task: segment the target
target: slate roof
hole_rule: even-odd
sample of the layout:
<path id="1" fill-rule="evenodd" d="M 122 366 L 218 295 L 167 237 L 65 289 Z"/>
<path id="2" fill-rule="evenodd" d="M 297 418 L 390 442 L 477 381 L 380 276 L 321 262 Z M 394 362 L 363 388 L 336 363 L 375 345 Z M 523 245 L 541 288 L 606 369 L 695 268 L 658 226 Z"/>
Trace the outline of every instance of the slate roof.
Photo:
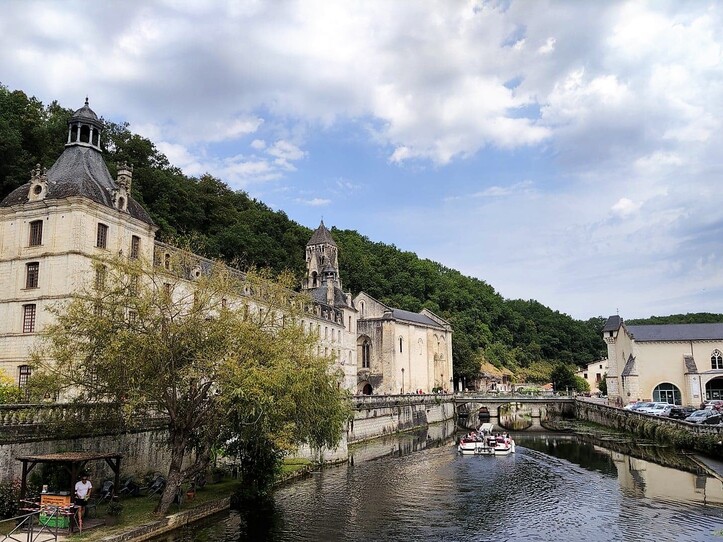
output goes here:
<path id="1" fill-rule="evenodd" d="M 400 309 L 392 308 L 392 315 L 394 319 L 407 321 L 441 329 L 444 329 L 440 324 L 427 316 L 423 314 L 413 312 Z"/>
<path id="2" fill-rule="evenodd" d="M 321 244 L 328 244 L 332 245 L 336 247 L 337 246 L 333 239 L 329 230 L 325 226 L 322 220 L 318 228 L 313 234 L 311 238 L 307 244 L 307 246 Z"/>
<path id="3" fill-rule="evenodd" d="M 637 342 L 664 341 L 718 340 L 723 340 L 723 323 L 717 323 L 713 324 L 675 324 L 653 325 L 628 325 L 627 328 Z"/>
<path id="4" fill-rule="evenodd" d="M 318 288 L 309 289 L 308 292 L 314 301 L 324 305 L 328 305 L 327 296 L 327 286 L 316 287 Z M 354 308 L 347 303 L 346 296 L 342 290 L 337 287 L 334 287 L 334 301 L 333 306 L 337 308 Z"/>
<path id="5" fill-rule="evenodd" d="M 692 355 L 684 355 L 684 361 L 686 368 L 686 372 L 689 373 L 696 373 L 698 372 L 696 363 Z"/>
<path id="6" fill-rule="evenodd" d="M 637 373 L 635 371 L 635 359 L 631 354 L 628 359 L 622 372 L 621 376 L 627 377 L 628 376 L 637 376 Z"/>
<path id="7" fill-rule="evenodd" d="M 89 106 L 89 102 L 87 96 L 83 107 L 75 111 L 70 120 L 71 122 L 75 121 L 88 122 L 97 126 L 99 126 L 102 124 L 97 115 Z"/>
<path id="8" fill-rule="evenodd" d="M 614 331 L 618 330 L 622 324 L 623 321 L 621 317 L 617 315 L 609 317 L 604 325 L 603 332 Z"/>
<path id="9" fill-rule="evenodd" d="M 115 188 L 115 184 L 99 151 L 93 147 L 80 145 L 69 145 L 47 173 L 47 200 L 56 200 L 76 196 L 85 197 L 105 206 L 113 208 L 112 192 Z M 0 202 L 0 207 L 6 207 L 28 203 L 29 182 L 16 189 Z M 153 226 L 154 222 L 142 206 L 130 197 L 127 203 L 128 213 L 135 218 Z"/>

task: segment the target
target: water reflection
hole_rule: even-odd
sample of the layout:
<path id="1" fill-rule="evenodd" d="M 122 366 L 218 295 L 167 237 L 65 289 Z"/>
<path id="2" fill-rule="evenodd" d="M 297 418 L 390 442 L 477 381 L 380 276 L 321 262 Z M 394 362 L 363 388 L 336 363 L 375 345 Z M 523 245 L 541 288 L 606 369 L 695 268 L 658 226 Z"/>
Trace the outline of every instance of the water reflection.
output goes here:
<path id="1" fill-rule="evenodd" d="M 195 530 L 176 534 L 166 540 L 253 541 L 417 541 L 529 541 L 637 541 L 641 540 L 697 542 L 720 539 L 713 533 L 723 527 L 723 484 L 715 479 L 663 466 L 567 436 L 549 435 L 517 435 L 517 454 L 501 457 L 459 456 L 451 444 L 446 428 L 437 429 L 443 444 L 424 433 L 354 447 L 354 464 L 327 469 L 277 490 L 274 503 L 265 509 L 235 511 L 218 518 Z"/>

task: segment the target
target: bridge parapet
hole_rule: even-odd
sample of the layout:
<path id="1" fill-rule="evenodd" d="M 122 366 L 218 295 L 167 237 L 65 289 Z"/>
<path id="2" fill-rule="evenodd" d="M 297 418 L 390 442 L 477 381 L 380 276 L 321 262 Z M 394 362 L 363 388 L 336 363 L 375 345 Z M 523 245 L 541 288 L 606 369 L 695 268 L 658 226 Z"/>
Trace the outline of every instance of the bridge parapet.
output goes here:
<path id="1" fill-rule="evenodd" d="M 393 406 L 422 405 L 438 405 L 444 402 L 452 402 L 454 397 L 452 394 L 398 394 L 394 395 L 356 395 L 351 398 L 356 409 L 362 409 L 379 408 Z"/>

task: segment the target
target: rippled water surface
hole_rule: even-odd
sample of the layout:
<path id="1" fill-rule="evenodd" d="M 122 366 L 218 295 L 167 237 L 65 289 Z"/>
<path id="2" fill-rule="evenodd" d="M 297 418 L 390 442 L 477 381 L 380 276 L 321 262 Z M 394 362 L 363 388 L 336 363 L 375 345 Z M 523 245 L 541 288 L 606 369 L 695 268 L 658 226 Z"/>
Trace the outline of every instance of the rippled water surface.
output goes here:
<path id="1" fill-rule="evenodd" d="M 567 437 L 546 435 L 530 437 L 519 435 L 517 453 L 504 457 L 459 456 L 450 443 L 399 455 L 410 446 L 390 440 L 387 451 L 397 453 L 369 461 L 327 469 L 277 490 L 273 505 L 265 509 L 235 512 L 218 516 L 192 531 L 176 534 L 164 540 L 231 541 L 388 541 L 629 541 L 723 541 L 723 484 L 714 478 L 662 466 Z"/>

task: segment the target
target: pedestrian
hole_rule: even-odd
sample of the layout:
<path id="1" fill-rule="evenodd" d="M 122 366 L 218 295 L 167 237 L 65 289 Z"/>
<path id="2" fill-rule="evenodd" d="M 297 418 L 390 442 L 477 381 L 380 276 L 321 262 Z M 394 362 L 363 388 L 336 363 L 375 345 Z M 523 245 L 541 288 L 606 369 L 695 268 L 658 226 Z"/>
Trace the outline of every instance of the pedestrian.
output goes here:
<path id="1" fill-rule="evenodd" d="M 86 507 L 92 491 L 92 485 L 88 478 L 87 474 L 83 473 L 80 480 L 75 485 L 75 506 L 77 510 L 77 518 L 80 531 L 82 532 L 83 522 L 83 517 L 85 514 Z"/>

